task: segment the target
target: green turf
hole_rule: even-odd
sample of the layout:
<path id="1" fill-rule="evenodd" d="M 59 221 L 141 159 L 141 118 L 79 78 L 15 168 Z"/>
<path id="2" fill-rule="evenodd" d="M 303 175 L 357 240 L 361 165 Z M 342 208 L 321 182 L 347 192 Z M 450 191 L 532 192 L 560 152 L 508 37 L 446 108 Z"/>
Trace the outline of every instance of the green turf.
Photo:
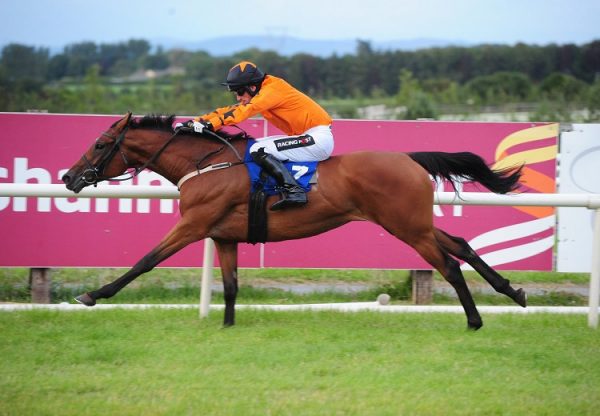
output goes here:
<path id="1" fill-rule="evenodd" d="M 384 284 L 406 279 L 409 271 L 403 270 L 345 269 L 298 269 L 266 268 L 264 269 L 240 269 L 239 273 L 241 281 L 251 284 L 258 281 L 313 282 L 333 281 L 344 282 L 358 282 Z M 58 268 L 51 271 L 53 280 L 64 283 L 85 283 L 96 284 L 105 283 L 115 279 L 128 270 L 124 268 Z M 516 283 L 566 283 L 587 284 L 589 280 L 589 273 L 568 273 L 529 271 L 500 271 L 502 275 Z M 201 274 L 202 268 L 158 268 L 140 277 L 137 281 L 160 283 L 197 284 Z M 0 268 L 0 281 L 13 284 L 22 284 L 27 282 L 29 268 Z M 465 279 L 480 282 L 484 281 L 475 271 L 464 271 Z M 220 278 L 220 269 L 215 267 L 215 278 Z M 437 280 L 443 280 L 436 271 L 434 275 Z"/>
<path id="2" fill-rule="evenodd" d="M 419 314 L 239 311 L 237 327 L 221 330 L 222 312 L 212 312 L 208 320 L 199 321 L 196 310 L 154 310 L 136 311 L 115 310 L 71 312 L 47 311 L 9 312 L 0 313 L 0 415 L 396 415 L 594 415 L 600 407 L 600 332 L 588 329 L 584 315 L 483 315 L 485 325 L 479 332 L 466 331 L 463 314 Z"/>
<path id="3" fill-rule="evenodd" d="M 241 269 L 240 274 L 240 290 L 237 303 L 260 303 L 275 304 L 374 301 L 379 293 L 389 293 L 394 303 L 411 302 L 411 287 L 408 271 L 396 270 L 335 270 L 313 269 Z M 164 269 L 160 268 L 138 278 L 116 296 L 105 302 L 116 303 L 197 303 L 199 298 L 200 269 Z M 51 298 L 52 303 L 72 302 L 74 297 L 86 291 L 94 290 L 120 276 L 127 269 L 77 269 L 67 268 L 51 270 L 52 285 Z M 22 268 L 10 269 L 0 267 L 0 301 L 21 302 L 30 302 L 31 297 L 28 285 L 28 269 Z M 517 288 L 521 284 L 588 284 L 589 276 L 585 274 L 572 274 L 541 272 L 504 272 Z M 315 285 L 321 284 L 364 285 L 364 289 L 350 294 L 333 290 L 323 292 L 295 293 L 285 290 L 265 289 L 263 285 L 272 283 Z M 567 293 L 551 292 L 543 295 L 529 294 L 528 305 L 583 306 L 589 302 L 585 296 Z M 512 301 L 506 297 L 495 293 L 486 294 L 474 292 L 474 298 L 477 304 L 500 305 L 513 305 Z M 434 295 L 434 304 L 458 304 L 456 296 Z M 468 284 L 485 284 L 482 278 L 473 272 L 465 272 Z M 223 303 L 223 294 L 215 292 L 212 300 L 217 303 Z M 219 285 L 221 272 L 216 268 L 214 281 Z M 442 279 L 435 275 L 436 282 Z"/>

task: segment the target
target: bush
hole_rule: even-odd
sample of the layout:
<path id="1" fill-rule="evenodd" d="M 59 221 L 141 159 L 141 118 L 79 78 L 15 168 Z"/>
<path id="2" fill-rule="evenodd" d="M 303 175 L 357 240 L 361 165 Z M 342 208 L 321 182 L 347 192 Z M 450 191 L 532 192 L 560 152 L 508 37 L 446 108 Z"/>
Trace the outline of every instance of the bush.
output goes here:
<path id="1" fill-rule="evenodd" d="M 438 117 L 437 111 L 436 111 L 433 100 L 425 93 L 421 91 L 416 91 L 413 95 L 409 100 L 407 105 L 407 109 L 402 119 L 410 120 L 414 120 L 424 118 L 434 119 Z"/>
<path id="2" fill-rule="evenodd" d="M 558 100 L 554 101 L 542 101 L 535 111 L 530 115 L 529 120 L 533 122 L 573 122 L 572 113 L 568 104 L 563 100 Z"/>
<path id="3" fill-rule="evenodd" d="M 490 75 L 476 77 L 466 84 L 467 90 L 482 102 L 486 104 L 490 103 L 507 102 L 515 99 L 521 101 L 529 97 L 532 87 L 531 81 L 527 75 L 519 72 L 497 72 Z"/>
<path id="4" fill-rule="evenodd" d="M 585 101 L 586 106 L 589 112 L 587 122 L 600 122 L 600 78 L 592 86 L 588 91 Z"/>
<path id="5" fill-rule="evenodd" d="M 549 98 L 560 99 L 571 101 L 578 99 L 585 90 L 586 88 L 586 83 L 577 79 L 570 75 L 561 73 L 553 73 L 543 80 L 540 85 L 540 91 Z"/>

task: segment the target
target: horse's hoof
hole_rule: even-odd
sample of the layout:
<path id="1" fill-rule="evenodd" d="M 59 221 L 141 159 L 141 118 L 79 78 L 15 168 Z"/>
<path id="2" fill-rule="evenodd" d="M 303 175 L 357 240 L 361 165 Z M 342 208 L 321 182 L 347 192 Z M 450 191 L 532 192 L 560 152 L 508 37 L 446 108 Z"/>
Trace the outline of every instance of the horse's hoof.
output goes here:
<path id="1" fill-rule="evenodd" d="M 480 319 L 479 321 L 473 322 L 468 321 L 468 325 L 467 329 L 470 330 L 475 331 L 480 329 L 483 325 L 482 321 Z"/>
<path id="2" fill-rule="evenodd" d="M 516 303 L 523 307 L 527 307 L 527 295 L 525 291 L 521 288 L 516 291 L 516 294 L 514 300 Z"/>
<path id="3" fill-rule="evenodd" d="M 94 299 L 87 293 L 85 293 L 81 295 L 74 298 L 76 302 L 77 302 L 86 306 L 90 307 L 95 305 L 96 303 L 95 299 Z"/>

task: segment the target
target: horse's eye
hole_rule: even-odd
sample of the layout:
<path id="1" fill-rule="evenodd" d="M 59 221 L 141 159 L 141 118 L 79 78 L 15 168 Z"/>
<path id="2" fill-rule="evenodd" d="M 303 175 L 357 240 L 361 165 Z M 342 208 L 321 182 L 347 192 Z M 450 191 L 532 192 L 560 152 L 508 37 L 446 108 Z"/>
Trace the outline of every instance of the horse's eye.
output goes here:
<path id="1" fill-rule="evenodd" d="M 101 150 L 105 148 L 105 143 L 102 143 L 98 142 L 100 143 L 96 143 L 95 148 L 97 150 Z"/>

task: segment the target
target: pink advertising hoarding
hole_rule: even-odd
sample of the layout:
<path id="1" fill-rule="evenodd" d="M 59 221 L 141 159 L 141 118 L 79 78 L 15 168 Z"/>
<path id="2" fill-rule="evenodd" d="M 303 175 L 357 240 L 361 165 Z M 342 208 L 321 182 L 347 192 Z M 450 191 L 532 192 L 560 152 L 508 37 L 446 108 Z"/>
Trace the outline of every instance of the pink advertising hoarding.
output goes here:
<path id="1" fill-rule="evenodd" d="M 129 267 L 151 250 L 178 220 L 177 200 L 119 200 L 72 198 L 28 198 L 0 197 L 0 222 L 4 238 L 0 242 L 0 267 Z M 507 164 L 526 163 L 524 192 L 553 192 L 558 125 L 542 123 L 473 123 L 416 121 L 412 122 L 336 120 L 333 126 L 336 142 L 335 154 L 361 150 L 406 151 L 473 151 L 490 163 Z M 0 114 L 0 183 L 60 183 L 60 177 L 80 156 L 96 137 L 121 116 L 26 114 Z M 434 207 L 436 226 L 468 240 L 489 263 L 500 269 L 526 270 L 550 270 L 552 266 L 552 248 L 554 236 L 554 210 L 548 208 L 455 206 Z M 242 267 L 349 268 L 395 268 L 406 269 L 429 268 L 412 249 L 391 237 L 381 228 L 368 223 L 352 223 L 331 232 L 308 239 L 258 245 L 240 244 L 239 262 Z M 161 265 L 176 267 L 200 266 L 202 262 L 202 242 L 189 246 Z M 242 125 L 250 134 L 256 137 L 279 133 L 261 120 L 252 120 Z M 162 177 L 145 171 L 132 183 L 143 185 L 168 184 Z M 465 183 L 464 191 L 482 191 Z M 438 191 L 451 191 L 440 184 Z"/>

